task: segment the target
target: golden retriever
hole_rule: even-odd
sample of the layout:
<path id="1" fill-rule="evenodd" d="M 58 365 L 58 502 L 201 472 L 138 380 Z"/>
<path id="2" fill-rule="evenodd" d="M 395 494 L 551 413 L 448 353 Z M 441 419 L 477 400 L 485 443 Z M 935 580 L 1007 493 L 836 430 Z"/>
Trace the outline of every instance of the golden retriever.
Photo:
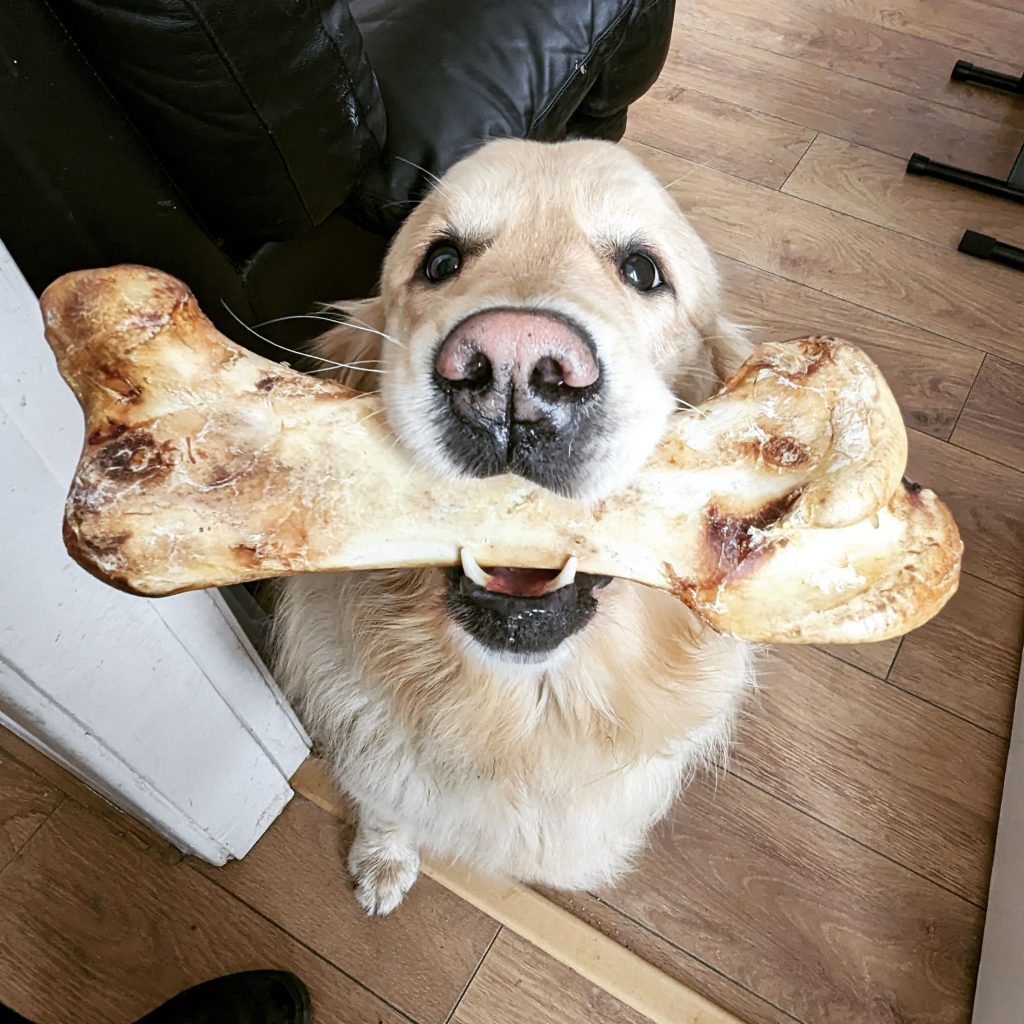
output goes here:
<path id="1" fill-rule="evenodd" d="M 572 889 L 609 883 L 625 868 L 696 767 L 723 748 L 738 701 L 752 681 L 750 649 L 707 628 L 675 598 L 622 580 L 495 567 L 485 571 L 470 557 L 462 569 L 394 570 L 292 578 L 283 583 L 276 619 L 277 674 L 339 783 L 358 807 L 359 826 L 348 860 L 358 900 L 370 915 L 392 912 L 417 877 L 420 852 L 469 862 L 484 872 Z M 483 476 L 512 471 L 569 496 L 593 501 L 623 486 L 651 452 L 674 409 L 703 401 L 746 356 L 748 344 L 721 315 L 718 279 L 709 251 L 654 177 L 627 151 L 608 143 L 496 141 L 454 166 L 406 220 L 389 249 L 378 297 L 346 308 L 350 320 L 321 339 L 320 355 L 352 366 L 344 378 L 367 390 L 379 388 L 396 442 L 437 474 Z"/>

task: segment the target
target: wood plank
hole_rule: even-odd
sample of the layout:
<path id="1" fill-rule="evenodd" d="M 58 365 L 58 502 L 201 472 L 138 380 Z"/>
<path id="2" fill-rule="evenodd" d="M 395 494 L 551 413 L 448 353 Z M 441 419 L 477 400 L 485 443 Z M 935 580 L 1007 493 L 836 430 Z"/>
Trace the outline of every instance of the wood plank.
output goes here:
<path id="1" fill-rule="evenodd" d="M 666 940 L 661 936 L 589 893 L 572 892 L 541 887 L 544 896 L 657 968 L 733 1014 L 747 1024 L 792 1024 L 794 1018 Z"/>
<path id="2" fill-rule="evenodd" d="M 983 117 L 732 40 L 684 28 L 677 29 L 661 80 L 667 85 L 688 87 L 824 133 L 905 158 L 914 150 L 946 162 L 965 165 L 982 172 L 1006 176 L 1020 147 L 1019 133 Z"/>
<path id="3" fill-rule="evenodd" d="M 1024 0 L 982 0 L 980 1 L 992 6 L 1000 7 L 1004 9 L 1020 13 L 1024 13 Z"/>
<path id="4" fill-rule="evenodd" d="M 984 357 L 976 350 L 835 297 L 754 268 L 736 260 L 720 257 L 718 263 L 724 278 L 727 310 L 746 325 L 754 342 L 791 338 L 804 334 L 826 333 L 841 336 L 858 344 L 881 368 L 902 410 L 908 426 L 940 438 L 948 438 L 963 407 Z"/>
<path id="5" fill-rule="evenodd" d="M 465 864 L 437 862 L 425 858 L 421 871 L 529 942 L 539 950 L 655 1024 L 740 1024 L 736 1017 L 555 904 L 520 882 L 484 877 Z M 351 810 L 318 761 L 310 757 L 293 779 L 296 790 L 343 822 L 351 819 Z"/>
<path id="6" fill-rule="evenodd" d="M 1020 41 L 1024 36 L 1024 11 L 1008 9 L 1008 5 L 982 4 L 966 0 L 942 0 L 942 4 L 930 0 L 815 0 L 819 9 L 843 14 L 917 37 L 928 39 L 1020 66 Z"/>
<path id="7" fill-rule="evenodd" d="M 785 185 L 785 192 L 857 218 L 948 248 L 956 249 L 966 227 L 1009 240 L 1022 230 L 1021 210 L 1014 204 L 934 180 L 905 174 L 906 160 L 824 135 L 819 135 Z M 1022 125 L 1019 136 L 1024 144 L 1024 129 Z"/>
<path id="8" fill-rule="evenodd" d="M 826 70 L 860 79 L 1018 127 L 1024 128 L 1024 112 L 1010 95 L 950 82 L 950 73 L 956 60 L 963 59 L 1009 73 L 1020 74 L 1017 65 L 988 59 L 979 61 L 978 54 L 821 8 L 821 3 L 790 0 L 783 4 L 759 0 L 699 0 L 678 9 L 677 22 L 683 28 L 701 30 L 809 63 Z"/>
<path id="9" fill-rule="evenodd" d="M 747 264 L 872 309 L 940 335 L 1017 362 L 1024 362 L 1024 336 L 1004 325 L 1024 323 L 1024 289 L 1020 288 L 1019 272 L 958 254 L 682 159 L 635 142 L 623 142 L 653 170 L 714 251 Z"/>
<path id="10" fill-rule="evenodd" d="M 50 818 L 0 878 L 0 1000 L 34 1020 L 99 1024 L 134 1020 L 187 986 L 234 971 L 262 968 L 289 969 L 302 978 L 312 991 L 318 1024 L 401 1024 L 403 1018 L 375 995 L 186 865 L 161 865 L 114 835 L 99 817 L 68 800 Z"/>
<path id="11" fill-rule="evenodd" d="M 61 792 L 36 773 L 9 755 L 0 753 L 0 873 L 12 861 L 24 845 L 61 802 L 62 796 Z"/>
<path id="12" fill-rule="evenodd" d="M 646 1019 L 510 931 L 504 929 L 495 942 L 452 1018 L 453 1024 L 539 1024 L 644 1024 Z"/>
<path id="13" fill-rule="evenodd" d="M 1024 474 L 972 453 L 911 430 L 908 469 L 910 478 L 936 491 L 952 511 L 965 545 L 963 567 L 968 572 L 1015 594 L 1024 594 Z"/>
<path id="14" fill-rule="evenodd" d="M 807 1024 L 967 1024 L 983 916 L 978 908 L 838 833 L 734 776 L 722 776 L 715 782 L 703 778 L 693 785 L 654 834 L 636 869 L 614 889 L 600 892 L 600 897 L 712 967 Z"/>
<path id="15" fill-rule="evenodd" d="M 823 645 L 819 649 L 845 663 L 863 670 L 880 679 L 886 678 L 897 655 L 902 639 L 901 637 L 895 637 L 888 640 L 870 644 L 832 645 Z"/>
<path id="16" fill-rule="evenodd" d="M 189 862 L 205 875 L 384 997 L 392 1005 L 425 1024 L 446 1020 L 497 931 L 496 923 L 428 877 L 421 876 L 399 909 L 386 919 L 368 919 L 353 897 L 343 858 L 355 830 L 301 797 L 296 797 L 247 858 L 218 869 L 197 861 Z"/>
<path id="17" fill-rule="evenodd" d="M 799 648 L 778 648 L 771 663 L 762 669 L 757 703 L 743 718 L 728 769 L 861 843 L 981 906 L 985 904 L 1006 751 L 1006 742 L 966 722 L 817 651 Z"/>
<path id="18" fill-rule="evenodd" d="M 958 592 L 940 616 L 906 637 L 888 677 L 892 683 L 953 712 L 1005 739 L 1009 738 L 1024 629 L 1024 599 L 964 573 Z"/>
<path id="19" fill-rule="evenodd" d="M 1024 472 L 1024 370 L 1021 366 L 987 355 L 951 439 L 955 444 Z"/>
<path id="20" fill-rule="evenodd" d="M 784 182 L 814 137 L 813 131 L 694 90 L 659 82 L 648 93 L 629 108 L 627 137 L 708 166 L 775 188 Z"/>
<path id="21" fill-rule="evenodd" d="M 14 757 L 63 794 L 104 819 L 108 827 L 118 836 L 160 862 L 171 864 L 181 862 L 183 854 L 169 842 L 98 794 L 55 762 L 0 725 L 0 749 Z"/>

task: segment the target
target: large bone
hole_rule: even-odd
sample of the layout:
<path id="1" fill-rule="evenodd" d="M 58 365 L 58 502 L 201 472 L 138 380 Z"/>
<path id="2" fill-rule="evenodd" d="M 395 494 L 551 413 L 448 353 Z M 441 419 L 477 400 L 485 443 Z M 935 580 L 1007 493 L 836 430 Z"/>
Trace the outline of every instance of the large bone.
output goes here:
<path id="1" fill-rule="evenodd" d="M 906 632 L 933 616 L 957 588 L 961 545 L 955 523 L 934 493 L 901 484 L 907 439 L 896 404 L 877 368 L 852 345 L 822 337 L 761 346 L 716 396 L 695 411 L 675 415 L 654 454 L 626 490 L 595 503 L 567 500 L 512 475 L 484 480 L 447 480 L 411 461 L 391 432 L 378 400 L 252 355 L 217 333 L 182 283 L 152 269 L 124 266 L 65 275 L 42 298 L 47 337 L 85 413 L 87 439 L 66 506 L 65 541 L 70 554 L 88 571 L 122 590 L 153 596 L 295 573 L 458 564 L 464 548 L 482 565 L 557 568 L 574 555 L 581 570 L 625 578 L 674 592 L 716 629 L 749 641 L 811 643 L 872 641 Z"/>

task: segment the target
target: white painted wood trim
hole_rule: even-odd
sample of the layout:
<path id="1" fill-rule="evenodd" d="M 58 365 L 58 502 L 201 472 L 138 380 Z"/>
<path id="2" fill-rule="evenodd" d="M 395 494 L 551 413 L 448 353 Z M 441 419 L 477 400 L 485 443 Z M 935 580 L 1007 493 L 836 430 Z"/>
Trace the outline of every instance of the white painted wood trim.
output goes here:
<path id="1" fill-rule="evenodd" d="M 291 778 L 310 748 L 309 738 L 269 672 L 220 594 L 214 590 L 150 601 L 153 609 L 192 657 L 212 688 L 261 747 L 285 778 Z"/>
<path id="2" fill-rule="evenodd" d="M 972 1024 L 1019 1024 L 1024 1018 L 1024 660 L 1022 663 L 1016 696 L 1014 720 L 1009 746 L 1001 808 L 990 886 L 987 912 Z"/>
<path id="3" fill-rule="evenodd" d="M 54 704 L 14 667 L 0 660 L 0 724 L 45 754 L 106 798 L 175 843 L 181 851 L 221 866 L 236 854 L 229 841 L 223 841 L 170 802 L 151 781 L 141 775 L 65 709 Z M 268 824 L 282 810 L 291 794 L 277 793 Z"/>
<path id="4" fill-rule="evenodd" d="M 293 796 L 289 779 L 307 755 L 310 741 L 218 593 L 187 594 L 156 601 L 124 595 L 96 581 L 73 563 L 64 551 L 60 529 L 65 494 L 81 448 L 82 418 L 76 402 L 60 378 L 44 337 L 36 299 L 0 244 L 0 722 L 184 849 L 216 864 L 245 854 Z"/>

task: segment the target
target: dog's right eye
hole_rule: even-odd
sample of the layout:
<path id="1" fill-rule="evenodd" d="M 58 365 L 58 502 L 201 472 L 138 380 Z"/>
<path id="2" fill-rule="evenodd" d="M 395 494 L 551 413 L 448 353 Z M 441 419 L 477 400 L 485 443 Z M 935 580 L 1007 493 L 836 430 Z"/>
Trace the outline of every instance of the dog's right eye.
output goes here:
<path id="1" fill-rule="evenodd" d="M 620 265 L 620 271 L 625 282 L 638 291 L 643 292 L 653 291 L 664 283 L 660 269 L 652 257 L 641 251 L 637 251 L 628 254 L 622 261 Z"/>
<path id="2" fill-rule="evenodd" d="M 444 242 L 436 245 L 429 250 L 423 264 L 423 273 L 427 280 L 433 283 L 439 283 L 454 276 L 460 270 L 462 262 L 462 254 L 456 246 L 448 242 Z"/>

